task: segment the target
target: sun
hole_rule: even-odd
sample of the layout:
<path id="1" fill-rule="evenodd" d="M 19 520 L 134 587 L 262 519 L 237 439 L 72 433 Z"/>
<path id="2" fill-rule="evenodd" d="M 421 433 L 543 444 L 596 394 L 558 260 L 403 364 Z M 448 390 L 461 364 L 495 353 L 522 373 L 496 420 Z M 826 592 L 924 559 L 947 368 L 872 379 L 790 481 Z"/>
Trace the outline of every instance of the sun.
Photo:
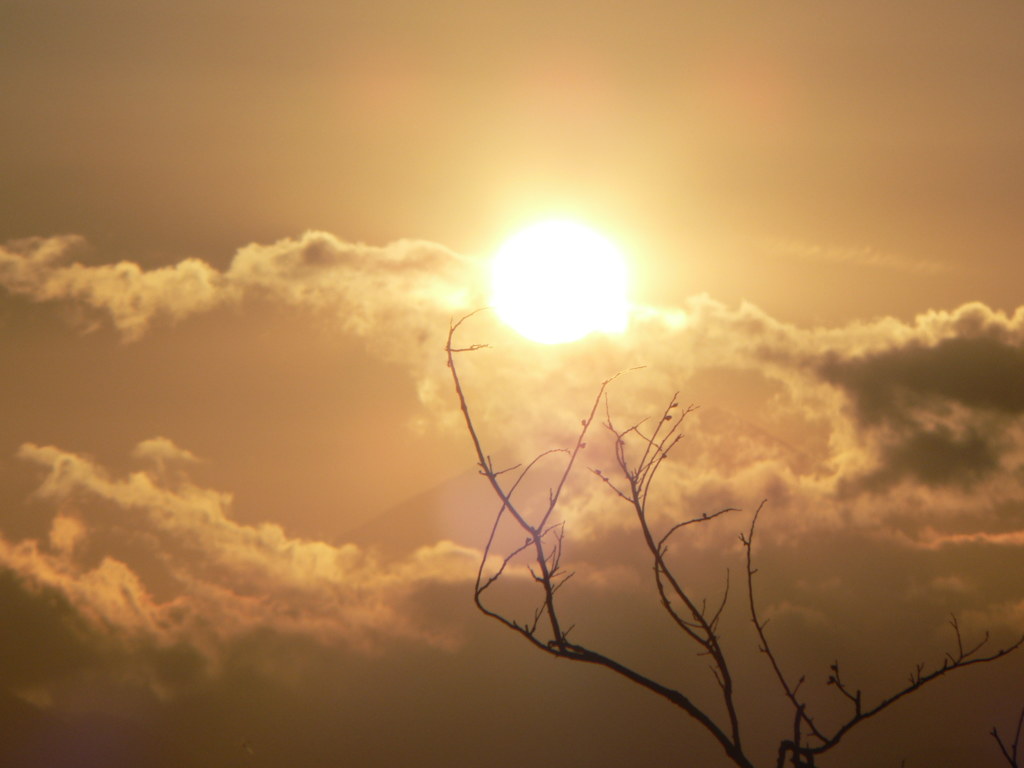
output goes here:
<path id="1" fill-rule="evenodd" d="M 501 319 L 525 337 L 539 343 L 554 344 L 574 341 L 594 332 L 621 332 L 626 328 L 628 316 L 628 272 L 625 259 L 617 247 L 606 238 L 584 225 L 568 220 L 552 220 L 535 224 L 515 234 L 501 246 L 492 263 L 492 303 Z"/>

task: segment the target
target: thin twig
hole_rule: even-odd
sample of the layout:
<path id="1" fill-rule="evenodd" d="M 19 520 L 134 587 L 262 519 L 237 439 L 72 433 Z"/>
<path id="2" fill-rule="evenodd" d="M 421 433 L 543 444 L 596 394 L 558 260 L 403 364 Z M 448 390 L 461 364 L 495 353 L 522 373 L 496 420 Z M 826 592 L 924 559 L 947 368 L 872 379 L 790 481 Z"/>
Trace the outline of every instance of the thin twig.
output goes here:
<path id="1" fill-rule="evenodd" d="M 1017 724 L 1014 737 L 1012 744 L 1008 746 L 1003 740 L 999 733 L 997 728 L 993 727 L 990 733 L 996 741 L 1001 753 L 1009 765 L 1013 768 L 1022 768 L 1019 761 L 1022 732 L 1024 728 L 1024 708 L 1022 708 Z"/>

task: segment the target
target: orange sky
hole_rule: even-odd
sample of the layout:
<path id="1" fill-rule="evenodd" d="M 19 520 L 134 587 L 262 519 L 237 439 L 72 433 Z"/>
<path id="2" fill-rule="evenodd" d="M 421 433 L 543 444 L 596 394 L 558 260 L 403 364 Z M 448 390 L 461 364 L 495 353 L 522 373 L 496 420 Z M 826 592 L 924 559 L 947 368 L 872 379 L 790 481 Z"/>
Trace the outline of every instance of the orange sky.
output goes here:
<path id="1" fill-rule="evenodd" d="M 836 656 L 875 700 L 900 685 L 916 662 L 940 662 L 955 612 L 966 634 L 1004 644 L 1024 630 L 1024 314 L 1019 291 L 1024 240 L 1024 6 L 1018 3 L 716 3 L 284 3 L 0 0 L 0 403 L 0 604 L 6 616 L 0 638 L 0 761 L 20 766 L 519 765 L 538 749 L 546 764 L 599 765 L 678 760 L 724 766 L 717 747 L 665 704 L 595 670 L 546 660 L 472 611 L 469 588 L 492 509 L 458 416 L 442 351 L 449 318 L 487 303 L 486 260 L 512 232 L 543 217 L 574 216 L 616 241 L 633 264 L 635 310 L 626 334 L 538 348 L 481 314 L 465 327 L 465 341 L 493 346 L 464 360 L 464 378 L 489 451 L 515 462 L 567 442 L 600 381 L 625 367 L 647 366 L 613 385 L 612 406 L 623 421 L 657 413 L 674 391 L 699 406 L 656 492 L 658 524 L 732 505 L 747 510 L 680 544 L 686 575 L 713 598 L 741 564 L 736 538 L 763 497 L 761 596 L 786 668 L 808 676 L 809 697 L 834 721 L 844 705 L 823 683 Z M 663 624 L 624 509 L 583 475 L 563 508 L 578 577 L 567 600 L 584 638 L 713 701 L 714 680 Z M 999 765 L 989 728 L 1010 729 L 1024 699 L 1023 655 L 943 683 L 850 737 L 826 765 Z M 773 764 L 777 698 L 734 586 L 727 622 L 758 760 Z"/>

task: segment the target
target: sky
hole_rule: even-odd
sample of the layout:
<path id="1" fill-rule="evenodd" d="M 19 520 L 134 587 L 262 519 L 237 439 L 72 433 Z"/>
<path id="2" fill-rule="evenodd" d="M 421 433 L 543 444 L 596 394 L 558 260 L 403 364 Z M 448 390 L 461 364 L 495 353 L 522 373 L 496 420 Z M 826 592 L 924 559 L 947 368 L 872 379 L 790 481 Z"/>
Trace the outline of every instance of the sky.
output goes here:
<path id="1" fill-rule="evenodd" d="M 525 340 L 485 310 L 460 327 L 458 343 L 489 346 L 458 358 L 469 405 L 487 452 L 508 466 L 573 442 L 603 380 L 631 368 L 608 388 L 608 413 L 618 427 L 657 417 L 672 400 L 697 405 L 655 483 L 647 513 L 656 529 L 728 507 L 738 509 L 674 538 L 672 561 L 695 593 L 715 604 L 731 584 L 721 627 L 755 764 L 774 765 L 775 744 L 791 732 L 791 716 L 746 614 L 741 534 L 764 498 L 755 547 L 757 599 L 779 662 L 825 723 L 843 723 L 851 705 L 826 683 L 833 661 L 867 702 L 880 700 L 957 648 L 949 622 L 956 615 L 965 642 L 1004 648 L 1024 632 L 1024 227 L 1024 5 L 1015 1 L 881 3 L 451 2 L 0 0 L 0 610 L 0 762 L 14 766 L 440 766 L 729 764 L 709 736 L 667 703 L 604 670 L 549 658 L 474 610 L 471 589 L 497 504 L 478 472 L 443 354 L 450 321 L 489 303 L 488 263 L 503 241 L 526 226 L 555 216 L 585 223 L 617 244 L 630 264 L 628 328 L 550 347 Z M 559 508 L 572 578 L 563 592 L 575 639 L 679 688 L 721 718 L 714 677 L 661 611 L 634 517 L 587 468 L 607 467 L 612 441 L 598 424 Z M 991 727 L 1012 732 L 1024 700 L 1024 652 L 950 675 L 852 731 L 823 766 L 1000 765 Z M 510 570 L 501 606 L 528 620 L 527 582 Z"/>

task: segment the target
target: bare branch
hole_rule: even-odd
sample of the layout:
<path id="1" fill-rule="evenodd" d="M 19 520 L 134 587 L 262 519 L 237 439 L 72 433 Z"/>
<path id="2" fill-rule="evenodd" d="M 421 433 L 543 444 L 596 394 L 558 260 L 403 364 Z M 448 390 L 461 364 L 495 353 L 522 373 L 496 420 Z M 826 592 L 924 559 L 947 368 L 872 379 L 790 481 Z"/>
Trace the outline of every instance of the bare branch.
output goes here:
<path id="1" fill-rule="evenodd" d="M 661 538 L 658 542 L 658 548 L 664 550 L 665 544 L 671 535 L 682 528 L 692 524 L 707 522 L 729 512 L 737 512 L 741 510 L 729 507 L 710 514 L 704 513 L 699 517 L 693 518 L 673 525 Z"/>
<path id="2" fill-rule="evenodd" d="M 1018 718 L 1014 738 L 1012 744 L 1007 745 L 1000 735 L 997 728 L 993 727 L 990 733 L 995 740 L 1003 757 L 1012 768 L 1022 768 L 1019 759 L 1021 755 L 1020 750 L 1022 734 L 1022 729 L 1024 729 L 1024 709 L 1023 707 Z"/>
<path id="3" fill-rule="evenodd" d="M 710 620 L 706 615 L 704 605 L 698 606 L 672 571 L 665 559 L 665 541 L 677 530 L 690 524 L 716 518 L 728 510 L 722 510 L 712 515 L 703 515 L 676 525 L 656 541 L 648 521 L 646 508 L 649 489 L 658 469 L 680 437 L 677 432 L 683 418 L 675 420 L 671 411 L 678 407 L 676 392 L 664 410 L 650 437 L 640 431 L 640 422 L 620 431 L 615 428 L 606 397 L 606 427 L 614 437 L 616 462 L 630 490 L 619 494 L 633 507 L 644 542 L 652 558 L 655 583 L 662 607 L 684 635 L 698 645 L 698 655 L 709 655 L 713 662 L 712 671 L 721 691 L 728 718 L 731 738 L 738 747 L 741 743 L 740 723 L 734 700 L 734 686 L 728 663 L 722 650 L 715 626 L 723 607 L 719 608 Z M 632 464 L 627 455 L 627 438 L 636 435 L 645 445 L 637 464 Z M 675 600 L 686 608 L 683 614 L 674 607 Z M 692 407 L 685 410 L 682 417 L 692 411 Z M 663 426 L 674 421 L 669 428 Z"/>
<path id="4" fill-rule="evenodd" d="M 707 598 L 695 597 L 668 563 L 669 541 L 689 526 L 714 520 L 738 509 L 730 507 L 671 524 L 659 537 L 654 533 L 648 512 L 649 493 L 659 470 L 682 437 L 681 424 L 694 407 L 680 409 L 676 392 L 657 418 L 637 421 L 624 429 L 617 429 L 611 415 L 608 387 L 621 373 L 602 381 L 570 447 L 545 450 L 526 463 L 498 470 L 484 450 L 455 364 L 457 354 L 486 350 L 487 344 L 453 345 L 454 334 L 475 312 L 451 323 L 446 345 L 447 361 L 460 407 L 481 470 L 500 503 L 481 558 L 474 590 L 476 608 L 551 656 L 601 666 L 662 697 L 691 717 L 718 743 L 735 766 L 754 768 L 742 745 L 740 718 L 734 699 L 734 682 L 719 634 L 719 624 L 730 594 L 730 571 L 726 569 L 723 595 L 709 610 Z M 724 704 L 725 718 L 712 718 L 686 694 L 650 678 L 616 660 L 568 638 L 576 624 L 565 624 L 559 611 L 559 594 L 576 572 L 562 567 L 566 541 L 565 523 L 555 515 L 603 401 L 604 427 L 612 442 L 614 470 L 589 469 L 604 486 L 631 507 L 650 561 L 659 602 L 671 621 L 707 662 Z M 834 730 L 818 727 L 799 694 L 806 679 L 801 675 L 794 685 L 784 673 L 766 632 L 768 621 L 760 618 L 754 587 L 753 545 L 758 521 L 766 502 L 762 500 L 752 516 L 748 530 L 738 536 L 745 550 L 749 615 L 762 653 L 766 655 L 784 696 L 792 705 L 792 725 L 779 741 L 775 768 L 814 768 L 816 758 L 834 748 L 854 727 L 953 670 L 1000 659 L 1024 645 L 1024 636 L 1009 646 L 985 653 L 989 635 L 972 645 L 966 645 L 956 616 L 950 618 L 956 646 L 932 669 L 916 664 L 905 686 L 872 706 L 865 705 L 861 690 L 846 683 L 837 660 L 831 665 L 827 683 L 851 704 L 849 717 Z M 484 598 L 518 558 L 531 578 L 524 587 L 539 598 L 525 622 L 485 604 Z M 543 460 L 558 454 L 566 459 L 545 501 L 532 511 L 517 505 L 519 488 Z M 1010 768 L 1019 768 L 1024 718 L 1022 709 L 1012 743 L 1008 743 L 994 726 L 991 733 Z M 494 555 L 498 529 L 503 522 L 518 529 L 524 541 L 501 557 Z M 497 559 L 490 574 L 484 570 Z"/>
<path id="5" fill-rule="evenodd" d="M 739 535 L 746 552 L 746 560 L 748 595 L 750 616 L 759 640 L 759 648 L 766 656 L 786 697 L 791 703 L 798 719 L 805 722 L 813 735 L 821 741 L 828 741 L 807 713 L 805 704 L 799 700 L 796 694 L 803 681 L 802 677 L 795 687 L 790 684 L 785 676 L 764 631 L 768 621 L 760 620 L 757 610 L 753 583 L 756 570 L 753 566 L 752 558 L 754 534 L 759 516 L 767 500 L 762 500 L 755 511 L 747 535 Z M 800 742 L 796 740 L 793 747 L 799 748 Z M 800 732 L 798 726 L 795 732 Z"/>
<path id="6" fill-rule="evenodd" d="M 832 665 L 833 674 L 829 679 L 829 683 L 833 685 L 847 698 L 854 702 L 855 714 L 843 725 L 823 744 L 807 751 L 811 753 L 820 754 L 835 746 L 853 727 L 883 711 L 901 699 L 953 671 L 978 664 L 990 663 L 1007 655 L 1018 649 L 1024 642 L 1024 635 L 1011 645 L 994 651 L 985 655 L 978 655 L 980 650 L 988 643 L 988 634 L 978 643 L 964 651 L 958 623 L 954 616 L 950 623 L 954 630 L 958 649 L 956 654 L 947 654 L 941 665 L 925 673 L 923 664 L 916 665 L 915 670 L 910 676 L 909 684 L 895 693 L 885 698 L 868 710 L 862 710 L 860 690 L 852 694 L 839 677 L 837 664 Z"/>

